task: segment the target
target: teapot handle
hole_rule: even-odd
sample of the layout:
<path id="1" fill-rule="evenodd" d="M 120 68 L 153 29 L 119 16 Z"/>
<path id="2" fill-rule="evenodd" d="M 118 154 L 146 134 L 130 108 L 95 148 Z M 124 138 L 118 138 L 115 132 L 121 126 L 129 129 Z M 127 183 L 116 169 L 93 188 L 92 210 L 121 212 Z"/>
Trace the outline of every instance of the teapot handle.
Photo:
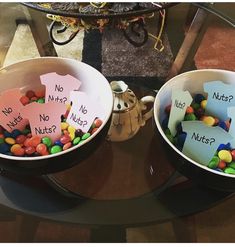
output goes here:
<path id="1" fill-rule="evenodd" d="M 146 108 L 146 104 L 148 103 L 152 103 L 150 102 L 154 103 L 155 99 L 155 97 L 151 96 L 144 96 L 144 97 L 140 99 L 141 110 L 145 110 Z M 153 106 L 149 111 L 142 116 L 142 126 L 145 125 L 145 121 L 146 121 L 153 116 Z"/>

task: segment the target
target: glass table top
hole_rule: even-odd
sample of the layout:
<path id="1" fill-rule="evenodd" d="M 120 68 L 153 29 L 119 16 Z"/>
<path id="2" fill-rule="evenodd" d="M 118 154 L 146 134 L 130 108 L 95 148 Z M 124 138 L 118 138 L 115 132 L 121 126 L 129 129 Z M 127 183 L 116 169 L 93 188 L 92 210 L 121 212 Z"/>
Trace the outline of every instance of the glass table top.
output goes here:
<path id="1" fill-rule="evenodd" d="M 27 176 L 20 176 L 2 170 L 0 178 L 0 204 L 21 213 L 59 222 L 74 223 L 82 225 L 101 226 L 120 226 L 124 227 L 148 225 L 196 214 L 221 203 L 226 205 L 226 201 L 232 197 L 233 193 L 214 190 L 200 185 L 180 174 L 169 161 L 167 152 L 163 145 L 153 118 L 146 122 L 145 126 L 141 127 L 137 134 L 129 140 L 122 142 L 111 142 L 105 139 L 90 157 L 76 165 L 63 171 L 37 177 Z M 121 75 L 120 78 L 127 78 L 126 82 L 139 99 L 147 95 L 157 95 L 153 88 L 158 90 L 165 81 L 161 78 L 158 82 L 155 76 L 129 76 Z M 182 27 L 188 12 L 189 4 L 180 4 L 168 10 L 170 14 L 177 13 L 175 18 L 179 23 L 175 25 L 182 31 L 177 33 L 170 26 L 166 27 L 167 38 L 171 53 L 168 58 L 169 62 L 179 47 L 179 42 L 184 36 Z M 9 13 L 4 22 L 0 22 L 5 34 L 4 39 L 0 38 L 0 66 L 9 58 L 9 49 L 13 36 L 17 34 Z M 14 14 L 14 21 L 28 15 L 27 8 L 17 4 L 6 4 L 0 3 L 0 8 L 7 9 Z M 83 48 L 79 48 L 82 55 L 87 48 L 85 42 L 94 42 L 93 37 L 97 38 L 96 43 L 102 46 L 102 37 L 92 33 L 80 37 Z M 49 21 L 45 19 L 45 15 L 35 11 L 35 18 L 44 21 L 47 25 Z M 113 80 L 119 77 L 112 75 L 105 75 Z M 88 63 L 90 58 L 83 56 L 83 61 Z M 74 46 L 74 44 L 67 44 L 66 50 Z M 49 40 L 44 37 L 43 44 L 44 46 Z M 102 57 L 93 46 L 94 53 Z M 170 15 L 169 20 L 175 20 Z M 133 83 L 136 79 L 138 83 Z M 12 54 L 16 56 L 17 52 Z"/>

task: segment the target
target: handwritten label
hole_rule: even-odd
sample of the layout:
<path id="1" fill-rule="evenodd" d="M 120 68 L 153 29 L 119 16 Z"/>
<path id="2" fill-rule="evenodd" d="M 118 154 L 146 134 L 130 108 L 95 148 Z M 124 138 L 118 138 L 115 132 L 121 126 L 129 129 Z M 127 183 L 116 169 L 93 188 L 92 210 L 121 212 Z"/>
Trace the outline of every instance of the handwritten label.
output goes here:
<path id="1" fill-rule="evenodd" d="M 206 107 L 206 114 L 215 116 L 224 121 L 228 119 L 227 110 L 228 107 L 235 106 L 235 86 L 223 83 L 222 81 L 213 81 L 205 83 L 204 84 L 204 91 L 208 93 L 208 95 Z"/>
<path id="2" fill-rule="evenodd" d="M 81 82 L 77 79 L 70 75 L 64 75 L 66 76 L 59 75 L 54 72 L 55 73 L 51 73 L 45 74 L 40 76 L 41 82 L 42 84 L 46 86 L 46 90 L 45 101 L 46 103 L 52 101 L 58 102 L 60 103 L 69 104 L 70 91 L 77 90 L 78 90 L 81 84 Z"/>
<path id="3" fill-rule="evenodd" d="M 172 102 L 170 114 L 169 118 L 168 127 L 170 130 L 172 135 L 175 136 L 175 135 L 177 131 L 176 130 L 177 124 L 183 120 L 184 118 L 187 107 L 190 106 L 191 103 L 193 99 L 188 91 L 176 90 L 174 91 L 172 91 Z"/>
<path id="4" fill-rule="evenodd" d="M 199 121 L 183 121 L 182 124 L 183 131 L 187 133 L 186 139 L 183 148 L 182 152 L 187 156 L 195 161 L 201 163 L 199 164 L 207 165 L 214 155 L 217 149 L 220 144 L 226 144 L 233 139 L 231 135 L 227 132 L 218 126 L 214 127 L 207 126 L 203 122 Z"/>
<path id="5" fill-rule="evenodd" d="M 23 130 L 28 123 L 27 119 L 24 119 L 19 111 L 19 109 L 23 106 L 21 102 L 20 101 L 21 96 L 20 89 L 16 88 L 10 90 L 4 91 L 0 97 L 0 125 L 5 128 L 8 132 L 12 132 L 15 129 Z"/>
<path id="6" fill-rule="evenodd" d="M 72 101 L 72 105 L 71 109 L 67 118 L 67 122 L 75 128 L 77 129 L 81 129 L 83 132 L 87 132 L 90 128 L 95 118 L 96 116 L 97 118 L 97 113 L 96 108 L 97 110 L 96 103 L 92 99 L 88 97 L 86 93 L 77 91 L 71 91 L 70 96 L 70 100 Z"/>
<path id="7" fill-rule="evenodd" d="M 43 104 L 42 104 L 34 102 L 25 106 L 21 109 L 22 115 L 29 120 L 30 125 L 32 134 L 34 136 L 36 135 L 42 137 L 48 136 L 49 137 L 54 141 L 61 137 L 61 115 L 63 115 L 66 111 L 66 105 L 56 102 L 50 102 Z"/>

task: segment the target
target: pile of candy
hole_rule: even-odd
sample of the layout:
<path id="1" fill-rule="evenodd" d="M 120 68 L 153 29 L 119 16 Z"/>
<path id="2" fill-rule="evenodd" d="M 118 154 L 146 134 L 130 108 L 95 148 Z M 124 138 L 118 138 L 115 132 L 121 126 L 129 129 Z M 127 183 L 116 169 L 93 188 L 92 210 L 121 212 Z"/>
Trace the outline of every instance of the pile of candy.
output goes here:
<path id="1" fill-rule="evenodd" d="M 53 143 L 53 141 L 47 136 L 42 138 L 38 136 L 32 136 L 31 131 L 29 125 L 22 131 L 15 129 L 10 133 L 0 126 L 0 153 L 8 155 L 28 157 L 37 156 L 42 156 L 46 155 L 53 154 L 66 150 L 81 143 L 85 140 L 89 138 L 102 124 L 102 120 L 98 118 L 95 119 L 91 127 L 87 133 L 83 133 L 81 130 L 77 130 L 73 127 L 66 123 L 66 118 L 69 112 L 69 107 L 65 114 L 61 118 L 61 137 Z M 45 91 L 36 91 L 28 90 L 24 96 L 22 96 L 20 100 L 23 105 L 26 105 L 32 102 L 45 103 Z"/>
<path id="2" fill-rule="evenodd" d="M 205 115 L 205 109 L 207 102 L 206 98 L 201 94 L 196 94 L 191 105 L 187 108 L 185 116 L 183 121 L 193 121 L 197 120 L 202 121 L 209 126 L 218 126 L 222 128 L 228 132 L 230 125 L 230 120 L 224 121 L 220 121 L 217 117 L 209 116 Z M 214 156 L 208 164 L 207 166 L 212 169 L 229 174 L 235 174 L 235 149 L 232 149 L 230 143 L 225 144 L 220 144 Z M 181 152 L 187 135 L 184 131 L 183 133 L 181 122 L 177 126 L 177 132 L 175 136 L 173 136 L 168 128 L 168 124 L 169 116 L 171 108 L 171 105 L 168 105 L 165 109 L 166 116 L 162 123 L 162 127 L 167 138 L 168 138 Z"/>

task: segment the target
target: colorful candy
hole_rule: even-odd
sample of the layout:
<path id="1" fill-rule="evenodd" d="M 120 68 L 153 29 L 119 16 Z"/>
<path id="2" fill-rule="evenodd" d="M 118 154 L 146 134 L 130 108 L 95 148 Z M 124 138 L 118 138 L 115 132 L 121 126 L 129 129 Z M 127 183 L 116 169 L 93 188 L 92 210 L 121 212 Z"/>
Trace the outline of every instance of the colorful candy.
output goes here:
<path id="1" fill-rule="evenodd" d="M 0 153 L 8 155 L 21 156 L 42 156 L 51 154 L 55 154 L 68 149 L 81 143 L 85 140 L 89 138 L 103 123 L 101 119 L 97 118 L 94 121 L 89 133 L 83 133 L 80 129 L 77 130 L 73 127 L 66 123 L 66 118 L 68 115 L 70 106 L 69 104 L 67 111 L 64 115 L 61 120 L 61 137 L 57 139 L 54 143 L 50 137 L 46 136 L 42 138 L 38 136 L 32 136 L 30 126 L 26 126 L 26 128 L 21 131 L 17 129 L 14 130 L 10 133 L 0 126 Z M 28 90 L 25 95 L 22 96 L 20 100 L 23 105 L 31 104 L 29 103 L 35 101 L 39 103 L 45 103 L 45 90 L 37 90 L 39 91 Z"/>
<path id="2" fill-rule="evenodd" d="M 205 115 L 205 109 L 207 101 L 205 97 L 201 94 L 196 94 L 191 105 L 187 107 L 183 122 L 184 121 L 193 121 L 197 120 L 202 121 L 207 125 L 212 127 L 213 126 L 218 126 L 227 131 L 229 130 L 230 122 L 229 120 L 221 122 L 219 118 L 213 116 Z M 217 171 L 235 175 L 235 149 L 231 149 L 230 143 L 226 143 L 224 144 L 220 144 L 216 152 L 210 161 L 207 165 L 208 168 L 212 169 Z M 172 136 L 170 131 L 168 128 L 168 122 L 170 113 L 171 105 L 167 105 L 165 109 L 166 116 L 162 122 L 162 127 L 166 136 L 178 149 L 182 151 L 187 134 L 182 131 L 182 126 L 180 122 L 176 127 L 177 133 L 175 136 Z"/>

